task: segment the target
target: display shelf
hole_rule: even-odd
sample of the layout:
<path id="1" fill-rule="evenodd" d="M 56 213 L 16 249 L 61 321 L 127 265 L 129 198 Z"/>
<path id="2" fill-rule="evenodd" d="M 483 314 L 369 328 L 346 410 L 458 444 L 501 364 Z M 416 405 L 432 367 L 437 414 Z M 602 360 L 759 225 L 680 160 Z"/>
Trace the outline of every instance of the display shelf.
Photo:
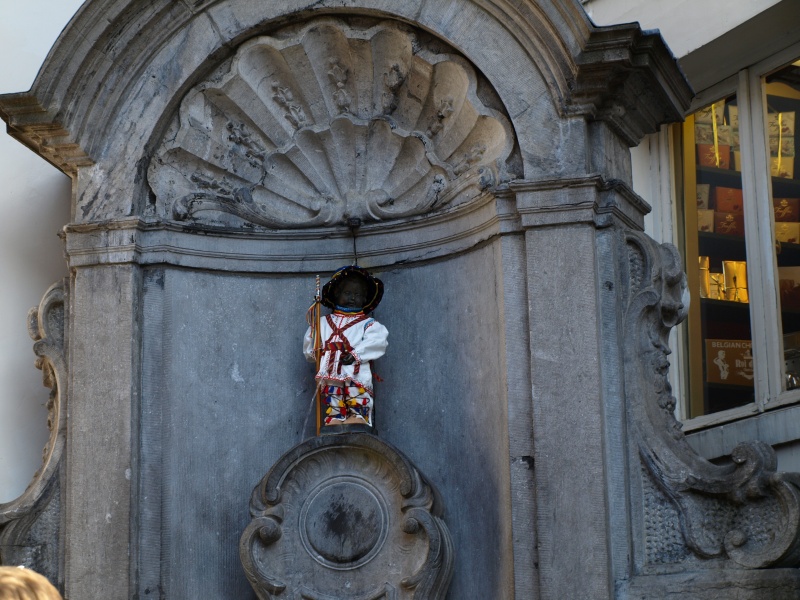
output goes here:
<path id="1" fill-rule="evenodd" d="M 741 174 L 739 171 L 709 167 L 697 166 L 697 183 L 707 183 L 712 185 L 733 188 L 741 188 Z M 800 180 L 775 177 L 771 177 L 772 184 L 773 198 L 795 198 L 800 197 Z"/>
<path id="2" fill-rule="evenodd" d="M 749 312 L 749 304 L 716 300 L 702 299 L 700 308 L 703 319 L 701 331 L 702 339 L 751 340 L 751 334 Z"/>
<path id="3" fill-rule="evenodd" d="M 713 185 L 732 188 L 742 188 L 741 177 L 741 172 L 734 170 L 700 166 L 696 166 L 697 172 L 697 183 L 707 183 Z"/>
<path id="4" fill-rule="evenodd" d="M 743 237 L 706 232 L 698 232 L 698 247 L 701 256 L 710 256 L 711 268 L 715 270 L 721 270 L 721 260 L 746 260 L 745 241 Z M 781 242 L 776 242 L 776 254 L 778 266 L 800 266 L 800 244 Z"/>
<path id="5" fill-rule="evenodd" d="M 796 309 L 784 309 L 781 311 L 782 333 L 787 334 L 800 330 L 800 310 Z"/>
<path id="6" fill-rule="evenodd" d="M 701 303 L 704 313 L 713 311 L 714 315 L 720 319 L 741 318 L 747 315 L 749 308 L 749 304 L 745 302 L 722 300 L 706 298 L 702 298 Z"/>
<path id="7" fill-rule="evenodd" d="M 750 335 L 749 324 L 749 303 L 701 298 L 701 314 L 705 320 L 704 337 L 724 339 L 749 339 Z M 782 329 L 784 333 L 800 331 L 800 309 L 791 308 L 781 310 Z"/>
<path id="8" fill-rule="evenodd" d="M 709 256 L 712 262 L 711 268 L 715 270 L 721 270 L 721 260 L 746 260 L 745 242 L 743 237 L 707 232 L 698 232 L 698 243 L 699 251 L 701 256 Z"/>
<path id="9" fill-rule="evenodd" d="M 797 111 L 800 106 L 800 102 L 796 99 L 773 94 L 767 94 L 767 105 L 770 112 L 782 112 Z"/>
<path id="10" fill-rule="evenodd" d="M 800 244 L 777 242 L 776 245 L 776 254 L 778 266 L 800 266 Z"/>

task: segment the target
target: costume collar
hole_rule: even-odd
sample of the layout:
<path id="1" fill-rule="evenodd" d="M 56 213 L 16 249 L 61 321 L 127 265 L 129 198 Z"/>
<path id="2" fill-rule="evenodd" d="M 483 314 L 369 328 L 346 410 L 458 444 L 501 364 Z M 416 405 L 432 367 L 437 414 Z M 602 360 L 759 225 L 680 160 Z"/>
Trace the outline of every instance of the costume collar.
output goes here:
<path id="1" fill-rule="evenodd" d="M 338 306 L 335 306 L 334 314 L 353 316 L 363 313 L 363 308 L 356 308 L 350 309 Z"/>

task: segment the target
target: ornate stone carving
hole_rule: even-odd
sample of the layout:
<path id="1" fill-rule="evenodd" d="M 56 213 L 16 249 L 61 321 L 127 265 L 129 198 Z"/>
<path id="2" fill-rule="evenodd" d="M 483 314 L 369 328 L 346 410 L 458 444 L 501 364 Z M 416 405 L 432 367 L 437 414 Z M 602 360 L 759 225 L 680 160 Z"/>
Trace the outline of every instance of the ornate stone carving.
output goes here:
<path id="1" fill-rule="evenodd" d="M 382 96 L 382 106 L 384 115 L 391 115 L 396 110 L 399 100 L 398 96 L 400 88 L 405 82 L 407 78 L 407 73 L 402 70 L 400 64 L 394 63 L 383 75 L 383 83 L 385 89 Z"/>
<path id="2" fill-rule="evenodd" d="M 403 455 L 387 443 L 368 433 L 350 433 L 312 438 L 286 453 L 254 489 L 250 505 L 252 521 L 241 537 L 240 556 L 249 580 L 261 600 L 284 596 L 312 600 L 331 600 L 344 597 L 365 600 L 435 600 L 445 597 L 453 569 L 453 548 L 449 533 L 442 519 L 442 504 L 435 490 Z"/>
<path id="3" fill-rule="evenodd" d="M 28 315 L 28 330 L 33 340 L 37 368 L 42 370 L 44 385 L 51 390 L 47 401 L 49 437 L 43 452 L 43 463 L 22 495 L 15 500 L 0 505 L 0 562 L 25 565 L 47 574 L 52 581 L 58 581 L 58 535 L 61 505 L 58 477 L 66 434 L 66 375 L 67 371 L 65 339 L 66 325 L 66 279 L 50 287 L 44 295 L 38 308 L 31 309 Z"/>
<path id="4" fill-rule="evenodd" d="M 429 138 L 439 133 L 442 129 L 444 125 L 444 120 L 453 113 L 453 98 L 448 96 L 448 97 L 443 98 L 437 103 L 436 114 L 431 119 L 426 134 Z"/>
<path id="5" fill-rule="evenodd" d="M 330 59 L 329 63 L 330 67 L 328 74 L 333 83 L 335 84 L 336 88 L 333 92 L 333 97 L 340 113 L 349 112 L 350 104 L 352 100 L 349 94 L 345 88 L 347 82 L 348 72 L 348 68 L 342 67 L 338 58 L 336 57 Z"/>
<path id="6" fill-rule="evenodd" d="M 689 446 L 674 415 L 675 401 L 667 379 L 669 330 L 686 318 L 689 301 L 685 279 L 677 249 L 669 244 L 659 245 L 643 234 L 628 232 L 627 237 L 625 343 L 625 381 L 630 419 L 641 459 L 656 488 L 644 485 L 644 512 L 648 563 L 664 563 L 683 555 L 667 532 L 680 528 L 687 550 L 700 559 L 727 559 L 742 567 L 752 568 L 800 566 L 800 474 L 776 472 L 775 452 L 766 444 L 757 442 L 739 444 L 732 452 L 733 465 L 718 466 L 703 459 Z M 669 550 L 659 551 L 664 536 L 670 537 Z M 677 524 L 663 523 L 677 518 Z"/>
<path id="7" fill-rule="evenodd" d="M 284 117 L 295 129 L 299 129 L 308 123 L 305 111 L 301 105 L 295 101 L 294 95 L 288 86 L 286 87 L 282 86 L 278 83 L 274 83 L 272 87 L 274 92 L 273 99 L 285 112 Z"/>
<path id="8" fill-rule="evenodd" d="M 514 144 L 509 122 L 489 91 L 478 96 L 478 76 L 467 62 L 424 34 L 392 21 L 355 26 L 339 19 L 325 18 L 244 43 L 234 57 L 186 95 L 149 167 L 149 183 L 157 198 L 155 209 L 167 218 L 220 226 L 240 226 L 242 220 L 254 226 L 287 228 L 340 224 L 349 216 L 374 221 L 420 214 L 450 204 L 460 204 L 478 197 L 486 186 L 509 180 L 505 165 Z"/>
<path id="9" fill-rule="evenodd" d="M 664 41 L 658 32 L 643 33 L 636 23 L 592 30 L 585 46 L 576 60 L 577 75 L 566 97 L 566 112 L 570 114 L 584 114 L 595 120 L 604 121 L 631 146 L 637 145 L 643 136 L 661 124 L 682 120 L 684 111 L 688 109 L 693 93 L 683 74 L 674 66 Z"/>

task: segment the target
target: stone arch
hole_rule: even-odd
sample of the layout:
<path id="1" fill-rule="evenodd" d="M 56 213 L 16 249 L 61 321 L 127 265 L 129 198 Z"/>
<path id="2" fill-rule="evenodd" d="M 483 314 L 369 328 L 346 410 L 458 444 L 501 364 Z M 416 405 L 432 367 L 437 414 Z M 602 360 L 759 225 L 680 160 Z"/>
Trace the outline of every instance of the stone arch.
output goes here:
<path id="1" fill-rule="evenodd" d="M 363 14 L 398 19 L 426 29 L 462 52 L 489 79 L 505 106 L 519 140 L 525 179 L 538 179 L 554 174 L 581 175 L 591 168 L 577 148 L 585 144 L 584 119 L 602 119 L 612 124 L 627 141 L 635 140 L 650 128 L 679 114 L 674 108 L 682 86 L 660 56 L 665 47 L 658 36 L 643 36 L 635 26 L 597 29 L 589 21 L 576 0 L 548 0 L 520 5 L 502 0 L 459 0 L 444 11 L 419 0 L 402 4 L 375 0 L 367 2 L 321 3 L 309 10 L 299 3 L 279 3 L 260 6 L 229 0 L 184 3 L 151 3 L 140 0 L 100 0 L 86 3 L 59 40 L 30 92 L 16 96 L 10 126 L 12 133 L 67 173 L 78 174 L 76 221 L 141 214 L 146 197 L 142 161 L 157 125 L 170 115 L 186 91 L 210 66 L 231 55 L 241 42 L 285 24 L 320 14 Z M 652 96 L 648 115 L 623 98 L 612 99 L 597 82 L 612 78 L 618 87 Z M 118 181 L 126 190 L 135 189 L 134 197 L 120 197 L 113 189 Z M 647 84 L 660 82 L 658 91 Z M 613 61 L 606 60 L 610 52 L 616 53 Z"/>

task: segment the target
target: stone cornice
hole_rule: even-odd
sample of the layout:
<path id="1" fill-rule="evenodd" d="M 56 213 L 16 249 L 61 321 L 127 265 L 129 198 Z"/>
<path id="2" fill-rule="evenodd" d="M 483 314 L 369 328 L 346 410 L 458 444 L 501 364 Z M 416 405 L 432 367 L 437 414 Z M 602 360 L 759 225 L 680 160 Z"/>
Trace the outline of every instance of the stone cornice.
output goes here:
<path id="1" fill-rule="evenodd" d="M 66 251 L 70 267 L 76 268 L 104 264 L 134 263 L 144 265 L 160 264 L 238 272 L 309 272 L 332 271 L 353 258 L 351 233 L 346 227 L 274 231 L 252 231 L 244 229 L 211 228 L 137 217 L 65 226 Z M 371 268 L 394 264 L 429 260 L 459 253 L 503 234 L 519 231 L 519 221 L 513 206 L 513 198 L 496 198 L 489 194 L 472 204 L 432 216 L 425 216 L 389 224 L 366 224 L 359 229 L 357 242 L 359 263 Z"/>
<path id="2" fill-rule="evenodd" d="M 661 124 L 682 120 L 693 95 L 693 91 L 658 31 L 643 32 L 637 24 L 595 28 L 577 60 L 579 70 L 569 100 L 569 112 L 588 115 L 592 119 L 608 122 L 629 145 L 636 146 L 644 135 L 656 131 Z"/>
<path id="3" fill-rule="evenodd" d="M 597 173 L 581 177 L 512 182 L 509 187 L 516 195 L 518 212 L 523 227 L 543 227 L 579 223 L 589 223 L 599 228 L 611 226 L 617 221 L 629 227 L 639 230 L 643 230 L 643 216 L 652 210 L 648 203 L 632 190 L 628 184 L 619 180 L 607 180 Z"/>
<path id="4" fill-rule="evenodd" d="M 7 132 L 34 152 L 68 175 L 75 176 L 79 167 L 92 165 L 93 161 L 73 139 L 69 132 L 50 116 L 47 111 L 34 97 L 24 93 L 4 96 L 0 102 L 0 118 L 7 123 Z"/>
<path id="5" fill-rule="evenodd" d="M 406 20 L 427 19 L 422 25 L 446 39 L 451 23 L 422 0 L 395 5 L 376 0 L 316 3 L 312 10 L 299 3 L 262 10 L 224 0 L 197 2 L 162 0 L 91 0 L 80 9 L 51 51 L 30 92 L 0 96 L 0 113 L 15 138 L 70 175 L 79 168 L 101 160 L 125 127 L 120 118 L 131 111 L 130 102 L 137 102 L 135 120 L 168 114 L 163 102 L 176 103 L 209 65 L 216 64 L 231 54 L 241 42 L 289 19 L 327 12 L 358 11 Z M 466 3 L 491 18 L 522 47 L 544 77 L 554 104 L 561 114 L 580 115 L 609 122 L 628 144 L 636 144 L 643 134 L 656 130 L 660 123 L 680 119 L 692 92 L 659 35 L 645 34 L 635 25 L 596 28 L 590 23 L 577 0 L 543 0 L 521 3 L 504 0 L 471 0 Z M 644 94 L 647 101 L 633 102 L 637 94 Z M 142 105 L 143 98 L 150 98 L 153 104 Z M 181 53 L 190 46 L 191 54 Z"/>
<path id="6" fill-rule="evenodd" d="M 483 242 L 528 228 L 584 223 L 603 228 L 617 224 L 641 230 L 644 216 L 651 207 L 626 184 L 618 180 L 606 180 L 597 174 L 581 177 L 513 182 L 471 203 L 437 213 L 395 222 L 364 224 L 358 232 L 359 263 L 371 267 L 431 260 L 466 251 Z M 333 270 L 344 261 L 352 260 L 352 237 L 347 227 L 271 231 L 236 228 L 212 227 L 151 218 L 130 217 L 121 219 L 72 224 L 65 227 L 66 250 L 70 267 L 83 267 L 101 264 L 135 263 L 143 265 L 160 264 L 238 272 L 312 272 Z"/>

